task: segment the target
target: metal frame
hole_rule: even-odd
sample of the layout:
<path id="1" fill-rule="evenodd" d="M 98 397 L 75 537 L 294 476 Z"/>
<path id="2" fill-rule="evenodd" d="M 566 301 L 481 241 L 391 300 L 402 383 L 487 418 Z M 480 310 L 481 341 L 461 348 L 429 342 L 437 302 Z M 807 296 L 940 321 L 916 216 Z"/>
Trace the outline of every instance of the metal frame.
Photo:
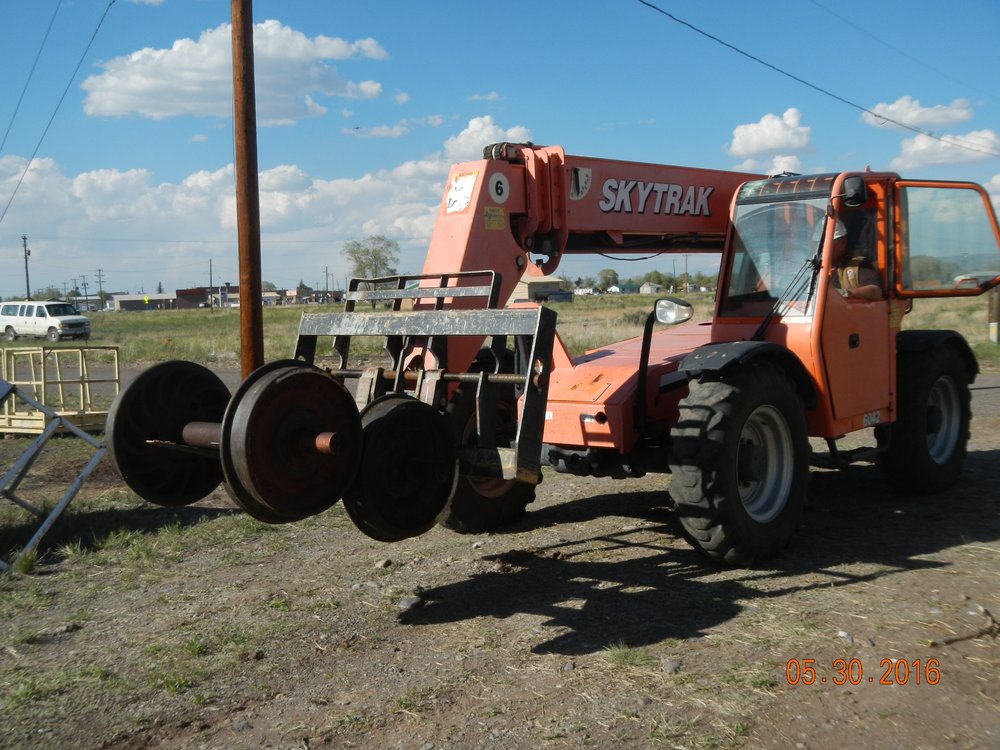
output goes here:
<path id="1" fill-rule="evenodd" d="M 513 385 L 520 398 L 517 435 L 513 447 L 480 446 L 461 457 L 463 474 L 517 480 L 535 484 L 541 481 L 541 442 L 555 334 L 556 313 L 548 308 L 496 309 L 500 277 L 490 270 L 446 274 L 399 276 L 368 280 L 355 279 L 350 282 L 344 313 L 302 314 L 294 357 L 311 364 L 315 361 L 318 336 L 332 336 L 336 367 L 329 371 L 335 378 L 357 378 L 356 399 L 359 409 L 384 394 L 409 392 L 426 403 L 443 409 L 450 383 L 477 382 L 477 413 L 482 423 L 490 421 L 491 410 L 482 405 L 496 403 L 493 386 Z M 508 336 L 513 338 L 519 364 L 513 372 L 503 372 L 498 364 L 495 372 L 453 371 L 448 363 L 448 339 L 454 337 L 490 339 L 489 347 L 495 352 L 505 349 Z M 371 367 L 358 370 L 346 369 L 352 336 L 381 336 L 391 361 L 390 369 Z M 355 303 L 374 300 L 391 304 L 387 312 L 357 312 Z M 445 308 L 446 300 L 480 298 L 479 309 Z M 424 353 L 423 367 L 408 367 L 409 357 L 415 351 Z M 402 310 L 403 300 L 416 300 L 413 311 Z M 487 283 L 461 286 L 478 277 Z"/>
<path id="2" fill-rule="evenodd" d="M 103 442 L 94 437 L 27 394 L 20 392 L 16 386 L 0 378 L 0 404 L 4 404 L 9 398 L 16 397 L 50 419 L 41 433 L 22 454 L 0 480 L 0 495 L 43 521 L 26 545 L 19 550 L 10 564 L 0 560 L 0 570 L 8 570 L 21 558 L 35 550 L 44 535 L 55 522 L 79 491 L 83 483 L 104 456 L 107 450 Z M 95 453 L 83 468 L 53 509 L 47 513 L 37 508 L 16 494 L 16 490 L 28 473 L 49 439 L 60 430 L 67 430 L 82 439 L 95 449 Z"/>
<path id="3" fill-rule="evenodd" d="M 103 430 L 107 418 L 109 402 L 118 394 L 120 378 L 118 347 L 99 346 L 95 347 L 10 347 L 0 349 L 0 377 L 49 407 L 60 417 L 86 430 Z M 47 414 L 31 408 L 19 409 L 15 400 L 6 403 L 0 402 L 0 433 L 41 434 L 47 427 Z M 89 355 L 96 352 L 110 353 L 112 375 L 107 378 L 92 377 L 90 371 L 94 365 L 89 360 Z M 108 395 L 108 405 L 101 407 L 95 404 L 95 395 Z M 99 392 L 102 385 L 107 393 Z"/>

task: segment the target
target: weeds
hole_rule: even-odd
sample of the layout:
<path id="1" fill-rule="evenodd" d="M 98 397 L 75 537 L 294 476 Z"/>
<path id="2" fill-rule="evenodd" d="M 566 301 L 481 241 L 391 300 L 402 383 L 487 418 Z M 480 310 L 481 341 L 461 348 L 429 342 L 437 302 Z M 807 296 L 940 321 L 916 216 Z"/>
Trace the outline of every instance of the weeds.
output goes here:
<path id="1" fill-rule="evenodd" d="M 622 642 L 615 642 L 605 647 L 603 651 L 605 658 L 612 664 L 619 667 L 626 667 L 639 668 L 648 667 L 652 662 L 651 656 L 645 652 L 637 648 L 629 646 Z"/>

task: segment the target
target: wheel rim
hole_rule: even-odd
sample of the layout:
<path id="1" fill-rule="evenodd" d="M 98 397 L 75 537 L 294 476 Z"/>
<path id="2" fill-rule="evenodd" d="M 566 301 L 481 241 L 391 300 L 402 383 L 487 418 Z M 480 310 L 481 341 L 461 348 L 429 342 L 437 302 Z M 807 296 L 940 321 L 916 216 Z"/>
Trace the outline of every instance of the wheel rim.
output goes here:
<path id="1" fill-rule="evenodd" d="M 737 478 L 739 494 L 745 510 L 752 519 L 759 523 L 766 523 L 774 519 L 785 506 L 793 479 L 795 460 L 791 436 L 786 419 L 776 407 L 763 404 L 753 411 L 744 425 L 740 437 L 737 456 Z"/>
<path id="2" fill-rule="evenodd" d="M 465 482 L 481 497 L 495 499 L 504 497 L 511 489 L 514 484 L 513 480 L 494 478 L 463 476 L 459 480 Z M 498 447 L 508 448 L 512 446 L 516 431 L 516 426 L 505 419 L 497 431 L 497 443 Z M 467 447 L 475 447 L 478 439 L 475 413 L 473 413 L 463 433 L 462 446 Z"/>
<path id="3" fill-rule="evenodd" d="M 939 464 L 945 463 L 952 457 L 959 440 L 961 428 L 961 410 L 959 390 L 954 380 L 946 376 L 942 376 L 934 384 L 931 389 L 928 402 L 927 433 L 926 437 L 928 452 L 932 460 Z"/>

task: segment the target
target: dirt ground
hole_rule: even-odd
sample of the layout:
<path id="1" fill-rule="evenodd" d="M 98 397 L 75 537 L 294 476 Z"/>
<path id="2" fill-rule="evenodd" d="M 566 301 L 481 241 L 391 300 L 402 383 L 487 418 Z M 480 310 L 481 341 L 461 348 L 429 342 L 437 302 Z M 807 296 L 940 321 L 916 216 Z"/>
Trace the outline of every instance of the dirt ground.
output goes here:
<path id="1" fill-rule="evenodd" d="M 778 561 L 752 569 L 724 569 L 706 562 L 681 539 L 669 506 L 669 476 L 616 482 L 547 474 L 525 520 L 501 533 L 461 536 L 440 528 L 392 546 L 371 541 L 353 527 L 340 506 L 312 520 L 271 528 L 235 513 L 222 491 L 193 507 L 171 510 L 140 504 L 126 494 L 110 509 L 68 514 L 49 534 L 34 572 L 0 577 L 0 746 L 11 748 L 495 748 L 646 747 L 687 748 L 998 748 L 1000 741 L 1000 377 L 988 376 L 976 383 L 971 449 L 961 483 L 943 496 L 909 497 L 891 494 L 874 467 L 813 471 L 808 512 L 793 544 Z M 84 496 L 118 492 L 116 479 L 106 461 L 84 487 Z M 31 531 L 15 519 L 0 530 L 4 551 Z M 67 482 L 69 472 L 39 463 L 42 484 Z M 0 441 L 0 470 L 8 467 L 22 441 Z"/>

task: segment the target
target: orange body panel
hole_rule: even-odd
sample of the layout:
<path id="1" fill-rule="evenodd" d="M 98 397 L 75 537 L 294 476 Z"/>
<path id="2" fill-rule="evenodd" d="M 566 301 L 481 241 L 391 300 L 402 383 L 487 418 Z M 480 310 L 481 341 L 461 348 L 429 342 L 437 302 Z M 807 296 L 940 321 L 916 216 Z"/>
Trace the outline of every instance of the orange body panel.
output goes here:
<path id="1" fill-rule="evenodd" d="M 634 417 L 637 379 L 637 364 L 640 360 L 641 338 L 635 338 L 609 347 L 593 350 L 576 359 L 571 368 L 555 368 L 550 378 L 544 437 L 544 443 L 585 448 L 612 448 L 624 454 L 633 448 L 638 438 Z M 709 342 L 710 325 L 692 323 L 675 329 L 658 331 L 652 338 L 647 379 L 647 416 L 657 423 L 672 424 L 677 420 L 677 403 L 687 392 L 686 377 L 676 372 L 680 361 L 690 350 Z"/>

